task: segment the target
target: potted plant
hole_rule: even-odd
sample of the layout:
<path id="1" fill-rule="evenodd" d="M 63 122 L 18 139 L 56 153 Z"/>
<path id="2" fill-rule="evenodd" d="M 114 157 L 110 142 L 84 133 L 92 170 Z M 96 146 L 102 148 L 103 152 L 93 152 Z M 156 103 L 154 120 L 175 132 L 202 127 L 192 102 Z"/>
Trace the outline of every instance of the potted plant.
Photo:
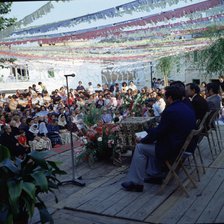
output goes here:
<path id="1" fill-rule="evenodd" d="M 17 158 L 14 160 L 11 159 L 9 151 L 6 147 L 0 145 L 0 215 L 0 223 L 7 224 L 15 224 L 19 223 L 24 224 L 28 223 L 28 219 L 32 217 L 34 212 L 35 207 L 39 209 L 41 223 L 49 222 L 53 224 L 53 220 L 50 215 L 43 201 L 40 197 L 40 193 L 46 193 L 53 192 L 53 189 L 57 189 L 59 181 L 56 177 L 57 174 L 64 174 L 66 173 L 58 168 L 58 163 L 51 161 L 45 159 L 49 152 L 41 152 L 33 151 L 26 156 L 23 160 Z M 57 202 L 57 198 L 54 193 L 56 202 Z"/>

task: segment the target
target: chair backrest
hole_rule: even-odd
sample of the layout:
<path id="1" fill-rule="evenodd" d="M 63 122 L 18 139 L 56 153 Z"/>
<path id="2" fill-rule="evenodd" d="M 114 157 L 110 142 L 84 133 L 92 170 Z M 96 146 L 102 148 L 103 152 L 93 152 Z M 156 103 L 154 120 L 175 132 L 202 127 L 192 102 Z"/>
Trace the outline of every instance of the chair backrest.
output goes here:
<path id="1" fill-rule="evenodd" d="M 202 120 L 200 122 L 197 128 L 197 129 L 201 129 L 202 128 L 203 129 L 205 124 L 208 119 L 208 118 L 212 112 L 213 111 L 207 111 L 204 116 Z"/>
<path id="2" fill-rule="evenodd" d="M 183 145 L 180 150 L 178 155 L 174 163 L 179 161 L 179 159 L 181 159 L 183 155 L 183 153 L 187 150 L 189 146 L 192 141 L 193 137 L 194 137 L 196 132 L 198 133 L 198 130 L 194 130 L 194 128 L 189 134 L 186 139 Z"/>
<path id="3" fill-rule="evenodd" d="M 209 114 L 207 118 L 204 123 L 204 127 L 206 132 L 211 128 L 211 124 L 213 119 L 213 117 L 216 112 L 215 110 L 211 110 L 210 109 Z"/>
<path id="4" fill-rule="evenodd" d="M 192 152 L 193 152 L 196 147 L 198 140 L 199 142 L 199 137 L 201 133 L 204 129 L 204 126 L 205 122 L 210 114 L 210 112 L 207 112 L 204 116 L 198 128 L 196 129 L 191 130 L 191 131 L 187 137 L 183 145 L 180 150 L 178 157 L 177 156 L 176 161 L 181 158 L 184 152 L 188 150 Z"/>
<path id="5" fill-rule="evenodd" d="M 215 110 L 211 111 L 211 115 L 209 116 L 208 125 L 208 129 L 214 128 L 214 123 L 218 116 L 219 116 L 219 111 L 221 110 L 217 109 L 219 110 Z"/>

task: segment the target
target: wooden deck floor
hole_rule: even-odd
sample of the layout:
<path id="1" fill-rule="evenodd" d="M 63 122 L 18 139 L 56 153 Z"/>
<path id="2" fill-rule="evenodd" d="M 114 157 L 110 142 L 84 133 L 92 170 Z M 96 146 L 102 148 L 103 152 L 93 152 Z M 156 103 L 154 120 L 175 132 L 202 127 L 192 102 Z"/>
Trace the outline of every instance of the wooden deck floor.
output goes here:
<path id="1" fill-rule="evenodd" d="M 207 140 L 204 139 L 201 145 L 201 149 L 206 167 L 206 174 L 203 174 L 201 169 L 201 181 L 197 183 L 197 188 L 193 188 L 190 183 L 186 182 L 190 197 L 186 197 L 182 190 L 178 188 L 175 182 L 171 182 L 162 195 L 157 195 L 158 185 L 145 184 L 144 192 L 140 193 L 130 192 L 123 191 L 120 185 L 125 179 L 128 168 L 127 164 L 118 168 L 108 164 L 96 163 L 92 168 L 86 164 L 82 164 L 78 167 L 79 175 L 82 175 L 83 179 L 86 183 L 86 187 L 68 186 L 60 187 L 60 192 L 56 192 L 59 198 L 59 203 L 55 204 L 51 195 L 45 198 L 56 224 L 69 224 L 112 223 L 116 224 L 133 223 L 218 223 L 224 223 L 224 150 L 216 156 L 214 162 L 211 158 L 211 154 L 208 148 Z M 68 151 L 54 156 L 54 159 L 64 161 L 63 168 L 69 172 L 67 176 L 62 179 L 68 178 L 71 174 L 70 155 Z M 36 222 L 38 218 L 34 216 L 32 223 Z M 224 127 L 222 127 L 222 136 L 224 136 Z M 197 179 L 196 174 L 192 174 Z"/>

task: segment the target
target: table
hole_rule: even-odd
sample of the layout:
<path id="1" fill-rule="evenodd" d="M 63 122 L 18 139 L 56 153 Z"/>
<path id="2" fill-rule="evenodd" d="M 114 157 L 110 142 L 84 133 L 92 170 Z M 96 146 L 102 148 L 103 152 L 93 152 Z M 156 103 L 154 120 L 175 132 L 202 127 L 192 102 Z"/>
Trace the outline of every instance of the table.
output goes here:
<path id="1" fill-rule="evenodd" d="M 145 130 L 146 130 L 150 127 L 156 126 L 155 125 L 156 121 L 155 117 L 127 117 L 127 118 L 123 120 L 120 124 L 120 135 L 119 137 L 121 140 L 122 147 L 122 151 L 127 151 L 125 150 L 129 149 L 133 150 L 135 146 L 135 142 L 136 136 L 135 138 L 135 133 L 138 132 Z"/>

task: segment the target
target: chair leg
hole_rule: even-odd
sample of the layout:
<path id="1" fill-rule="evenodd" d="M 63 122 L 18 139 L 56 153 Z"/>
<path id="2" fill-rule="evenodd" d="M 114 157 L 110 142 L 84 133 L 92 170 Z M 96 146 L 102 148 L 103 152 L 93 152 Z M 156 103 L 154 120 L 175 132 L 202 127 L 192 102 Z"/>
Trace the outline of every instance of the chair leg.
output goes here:
<path id="1" fill-rule="evenodd" d="M 189 194 L 186 189 L 182 183 L 180 179 L 174 170 L 173 174 L 178 183 L 179 187 L 180 186 L 187 196 L 188 198 L 189 196 Z"/>
<path id="2" fill-rule="evenodd" d="M 193 179 L 192 178 L 189 174 L 184 166 L 182 164 L 182 170 L 183 168 L 184 172 L 191 182 L 194 187 L 197 188 L 197 186 Z"/>
<path id="3" fill-rule="evenodd" d="M 193 157 L 194 162 L 197 175 L 198 179 L 199 183 L 200 181 L 200 176 L 197 162 L 195 156 L 194 152 L 192 155 Z"/>
<path id="4" fill-rule="evenodd" d="M 203 171 L 204 175 L 206 173 L 204 163 L 202 158 L 200 149 L 199 144 L 197 147 L 200 160 Z"/>
<path id="5" fill-rule="evenodd" d="M 223 143 L 222 137 L 219 124 L 216 125 L 216 126 L 218 130 L 219 137 L 220 137 L 221 144 L 222 150 L 224 148 Z"/>
<path id="6" fill-rule="evenodd" d="M 211 129 L 211 133 L 210 131 L 212 140 L 215 150 L 215 154 L 217 155 L 217 151 L 216 142 L 215 144 L 214 136 L 212 131 Z"/>
<path id="7" fill-rule="evenodd" d="M 219 149 L 220 153 L 222 151 L 221 148 L 221 147 L 220 143 L 221 139 L 219 139 L 218 133 L 216 128 L 214 128 L 217 140 L 217 142 Z"/>
<path id="8" fill-rule="evenodd" d="M 189 194 L 181 181 L 179 177 L 170 165 L 169 163 L 169 166 L 170 170 L 177 181 L 179 186 L 180 186 L 187 196 L 188 198 L 189 196 Z M 181 166 L 182 167 L 183 167 L 182 163 Z"/>
<path id="9" fill-rule="evenodd" d="M 210 152 L 211 152 L 212 160 L 214 160 L 214 157 L 211 145 L 211 143 L 208 133 L 206 136 L 208 141 Z"/>
<path id="10" fill-rule="evenodd" d="M 167 166 L 169 169 L 169 171 L 164 181 L 163 182 L 163 183 L 160 188 L 158 192 L 158 194 L 162 193 L 162 192 L 167 184 L 168 184 L 173 174 L 172 175 L 173 171 L 171 165 L 167 162 L 165 162 Z"/>

